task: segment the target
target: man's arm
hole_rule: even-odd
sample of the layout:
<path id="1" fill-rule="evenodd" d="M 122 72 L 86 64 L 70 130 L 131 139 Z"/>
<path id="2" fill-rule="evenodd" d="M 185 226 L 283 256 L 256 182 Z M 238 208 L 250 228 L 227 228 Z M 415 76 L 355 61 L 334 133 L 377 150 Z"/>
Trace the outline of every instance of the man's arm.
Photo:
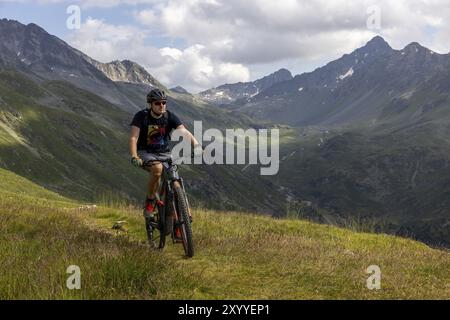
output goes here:
<path id="1" fill-rule="evenodd" d="M 139 136 L 140 130 L 140 128 L 135 126 L 131 126 L 131 131 L 129 141 L 129 151 L 132 158 L 138 158 L 137 149 L 137 144 Z"/>

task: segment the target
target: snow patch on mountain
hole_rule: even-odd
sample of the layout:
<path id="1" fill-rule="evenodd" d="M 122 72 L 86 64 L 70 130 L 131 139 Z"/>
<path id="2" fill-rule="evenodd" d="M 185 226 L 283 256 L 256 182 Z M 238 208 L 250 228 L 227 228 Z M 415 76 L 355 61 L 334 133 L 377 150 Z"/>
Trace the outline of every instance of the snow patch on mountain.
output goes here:
<path id="1" fill-rule="evenodd" d="M 347 78 L 352 76 L 354 73 L 353 67 L 352 67 L 344 74 L 339 76 L 338 79 L 343 80 Z"/>

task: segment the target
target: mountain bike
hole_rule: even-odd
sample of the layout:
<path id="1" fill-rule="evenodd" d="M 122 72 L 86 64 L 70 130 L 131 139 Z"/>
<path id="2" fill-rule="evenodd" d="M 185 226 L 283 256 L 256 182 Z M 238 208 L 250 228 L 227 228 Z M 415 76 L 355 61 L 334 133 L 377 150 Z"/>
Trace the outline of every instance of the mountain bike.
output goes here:
<path id="1" fill-rule="evenodd" d="M 155 160 L 151 160 L 144 162 L 143 166 L 146 167 L 152 166 L 155 162 L 163 164 L 163 171 L 158 194 L 160 201 L 157 202 L 157 213 L 154 219 L 145 216 L 145 222 L 148 240 L 151 246 L 162 250 L 165 246 L 167 236 L 171 236 L 173 243 L 182 243 L 186 257 L 193 257 L 194 253 L 194 248 L 192 228 L 192 217 L 187 195 L 185 189 L 183 181 L 178 172 L 178 166 L 174 164 L 171 157 Z"/>

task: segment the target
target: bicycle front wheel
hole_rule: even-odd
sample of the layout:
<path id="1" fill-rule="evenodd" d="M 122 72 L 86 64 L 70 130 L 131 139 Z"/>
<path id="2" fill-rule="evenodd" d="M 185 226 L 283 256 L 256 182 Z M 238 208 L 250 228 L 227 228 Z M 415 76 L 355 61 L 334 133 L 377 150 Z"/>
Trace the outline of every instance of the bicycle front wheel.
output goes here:
<path id="1" fill-rule="evenodd" d="M 180 224 L 179 226 L 181 233 L 184 250 L 187 257 L 193 257 L 194 255 L 193 233 L 192 232 L 191 221 L 189 215 L 189 211 L 188 204 L 185 192 L 179 184 L 174 185 L 174 192 L 176 208 L 178 219 Z"/>

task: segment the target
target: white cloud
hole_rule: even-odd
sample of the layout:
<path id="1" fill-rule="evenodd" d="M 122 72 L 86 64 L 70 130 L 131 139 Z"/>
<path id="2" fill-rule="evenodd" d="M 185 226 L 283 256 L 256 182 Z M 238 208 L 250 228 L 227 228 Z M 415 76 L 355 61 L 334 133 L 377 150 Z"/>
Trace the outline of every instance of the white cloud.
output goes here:
<path id="1" fill-rule="evenodd" d="M 159 57 L 159 49 L 154 47 L 145 45 L 146 32 L 136 27 L 130 26 L 117 26 L 106 23 L 102 20 L 94 19 L 89 17 L 82 25 L 81 29 L 73 31 L 67 39 L 70 44 L 79 49 L 88 55 L 102 62 L 107 62 L 118 59 L 140 59 L 144 58 L 147 62 L 151 56 L 154 59 Z M 157 61 L 155 62 L 161 62 L 161 59 Z"/>
<path id="2" fill-rule="evenodd" d="M 224 62 L 211 58 L 205 50 L 205 45 L 195 44 L 190 46 L 183 50 L 177 48 L 165 47 L 160 49 L 146 43 L 147 33 L 133 26 L 116 26 L 108 24 L 102 20 L 88 18 L 79 30 L 74 31 L 68 38 L 68 42 L 91 57 L 102 62 L 126 59 L 132 60 L 146 67 L 149 72 L 164 84 L 170 87 L 180 85 L 192 92 L 196 92 L 227 82 L 249 81 L 250 77 L 248 69 L 241 64 Z"/>
<path id="3" fill-rule="evenodd" d="M 75 0 L 80 3 L 82 7 L 88 8 L 93 7 L 99 7 L 108 8 L 115 7 L 119 5 L 134 5 L 132 6 L 144 4 L 150 5 L 155 4 L 162 2 L 162 0 Z M 68 1 L 74 3 L 72 2 L 74 1 L 70 0 Z"/>
<path id="4" fill-rule="evenodd" d="M 176 84 L 180 84 L 187 89 L 193 92 L 197 92 L 205 89 L 225 83 L 233 83 L 241 81 L 250 81 L 250 75 L 249 70 L 241 64 L 229 63 L 225 63 L 211 59 L 208 55 L 204 53 L 205 46 L 197 44 L 187 48 L 183 51 L 173 48 L 165 48 L 161 49 L 161 55 L 167 58 L 162 65 L 153 67 L 155 73 L 160 75 L 161 79 L 167 83 Z"/>
<path id="5" fill-rule="evenodd" d="M 183 54 L 183 51 L 180 50 L 175 48 L 165 47 L 161 49 L 160 52 L 162 56 L 168 56 L 174 59 L 175 61 L 179 61 L 181 58 Z"/>
<path id="6" fill-rule="evenodd" d="M 436 48 L 439 44 L 432 41 L 427 31 L 427 27 L 437 27 L 446 36 L 450 35 L 446 29 L 450 21 L 449 2 L 444 0 L 401 0 L 397 1 L 383 0 L 336 0 L 332 1 L 324 0 L 307 1 L 293 0 L 276 1 L 272 0 L 214 0 L 169 0 L 159 5 L 136 14 L 136 19 L 145 26 L 159 28 L 166 36 L 183 38 L 191 45 L 196 43 L 205 44 L 205 50 L 213 57 L 226 62 L 250 64 L 268 63 L 298 57 L 308 60 L 328 53 L 341 52 L 362 45 L 379 31 L 368 30 L 366 24 L 368 17 L 367 8 L 375 4 L 380 7 L 382 28 L 379 33 L 395 46 L 401 47 L 413 41 L 418 41 Z M 450 48 L 449 44 L 445 44 L 447 52 Z"/>

